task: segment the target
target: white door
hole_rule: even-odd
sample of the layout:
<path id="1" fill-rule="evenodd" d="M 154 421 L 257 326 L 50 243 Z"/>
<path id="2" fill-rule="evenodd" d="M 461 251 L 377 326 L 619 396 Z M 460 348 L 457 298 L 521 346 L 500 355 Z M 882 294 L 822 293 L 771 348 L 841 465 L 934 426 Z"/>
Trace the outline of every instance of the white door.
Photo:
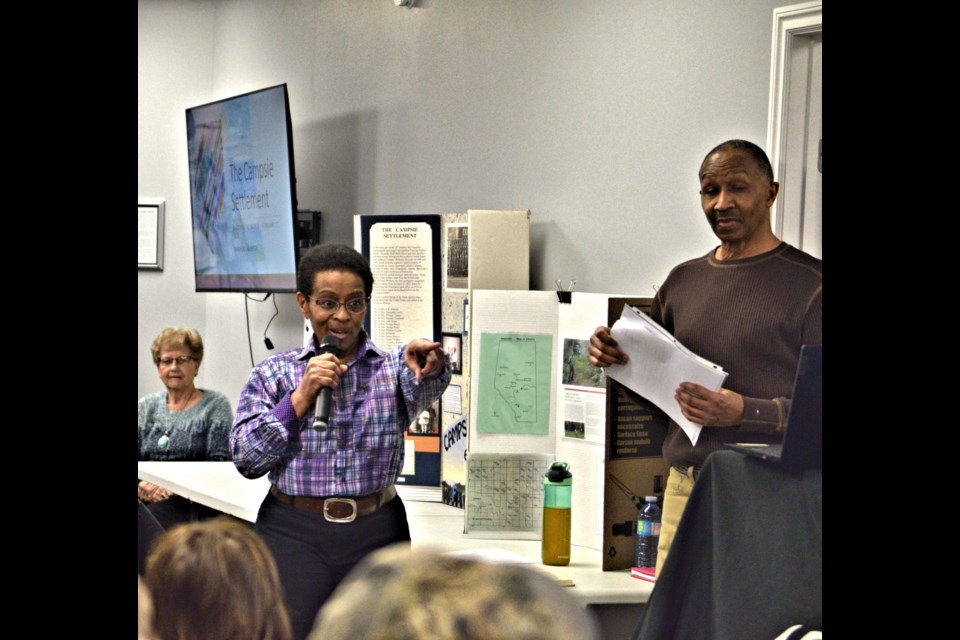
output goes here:
<path id="1" fill-rule="evenodd" d="M 776 176 L 781 185 L 780 194 L 773 213 L 773 225 L 778 237 L 817 257 L 822 258 L 822 4 L 818 1 L 774 9 L 773 58 L 771 68 L 770 120 L 768 128 L 768 147 Z"/>

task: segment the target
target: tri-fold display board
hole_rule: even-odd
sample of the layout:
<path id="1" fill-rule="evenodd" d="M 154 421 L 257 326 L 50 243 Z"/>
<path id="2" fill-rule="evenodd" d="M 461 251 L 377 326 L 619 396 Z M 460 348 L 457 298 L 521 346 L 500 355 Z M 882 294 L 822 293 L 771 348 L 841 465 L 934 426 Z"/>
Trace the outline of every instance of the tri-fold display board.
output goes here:
<path id="1" fill-rule="evenodd" d="M 468 473 L 477 471 L 486 481 L 482 487 L 466 482 L 465 532 L 481 537 L 539 538 L 543 475 L 551 459 L 567 461 L 573 474 L 571 542 L 603 552 L 605 569 L 629 568 L 633 563 L 633 526 L 644 495 L 662 495 L 668 466 L 660 453 L 666 429 L 665 416 L 655 407 L 623 394 L 587 361 L 589 337 L 598 325 L 610 325 L 627 302 L 649 309 L 649 299 L 573 292 L 568 303 L 559 303 L 556 291 L 510 291 L 478 290 L 473 292 L 470 395 L 477 400 L 470 403 Z M 498 455 L 511 471 L 490 470 Z M 501 486 L 491 483 L 488 476 L 496 471 L 503 479 Z M 526 511 L 522 527 L 515 527 L 517 510 Z"/>

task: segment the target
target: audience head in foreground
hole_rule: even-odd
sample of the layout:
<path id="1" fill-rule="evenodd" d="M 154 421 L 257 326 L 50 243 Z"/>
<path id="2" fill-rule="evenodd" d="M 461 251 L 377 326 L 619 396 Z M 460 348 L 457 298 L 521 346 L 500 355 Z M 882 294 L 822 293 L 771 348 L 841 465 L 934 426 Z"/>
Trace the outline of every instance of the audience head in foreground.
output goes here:
<path id="1" fill-rule="evenodd" d="M 152 627 L 153 621 L 153 609 L 152 600 L 149 592 L 140 576 L 138 574 L 138 640 L 155 640 Z"/>
<path id="2" fill-rule="evenodd" d="M 433 640 L 591 640 L 599 637 L 592 615 L 549 576 L 527 566 L 494 563 L 420 550 L 412 550 L 407 545 L 396 545 L 372 553 L 354 569 L 320 611 L 309 640 L 344 640 L 358 638 L 369 640 L 411 640 L 425 638 Z"/>
<path id="3" fill-rule="evenodd" d="M 291 633 L 289 620 L 282 600 L 279 579 L 272 555 L 257 534 L 244 524 L 225 518 L 209 520 L 176 526 L 162 535 L 148 557 L 145 580 L 153 599 L 154 611 L 154 632 L 160 640 L 289 640 Z"/>

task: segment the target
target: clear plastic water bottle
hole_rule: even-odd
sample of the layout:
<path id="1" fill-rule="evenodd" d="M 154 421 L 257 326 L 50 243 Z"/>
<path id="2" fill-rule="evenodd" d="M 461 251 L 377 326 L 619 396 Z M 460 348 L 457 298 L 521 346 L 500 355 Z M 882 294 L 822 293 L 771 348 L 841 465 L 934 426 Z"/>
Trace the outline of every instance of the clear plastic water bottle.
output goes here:
<path id="1" fill-rule="evenodd" d="M 542 527 L 542 562 L 547 565 L 566 566 L 570 563 L 571 543 L 571 519 L 572 475 L 566 462 L 556 460 L 544 477 L 544 501 Z"/>
<path id="2" fill-rule="evenodd" d="M 636 532 L 636 551 L 635 566 L 642 568 L 652 568 L 656 566 L 659 539 L 661 524 L 661 509 L 657 506 L 657 496 L 646 496 L 645 503 L 638 513 Z"/>

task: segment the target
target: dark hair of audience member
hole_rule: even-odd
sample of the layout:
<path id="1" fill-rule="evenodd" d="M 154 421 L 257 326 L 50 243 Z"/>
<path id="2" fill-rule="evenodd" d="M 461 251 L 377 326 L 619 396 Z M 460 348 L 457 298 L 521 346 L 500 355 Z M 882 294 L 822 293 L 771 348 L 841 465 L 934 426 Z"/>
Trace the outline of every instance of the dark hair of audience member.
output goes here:
<path id="1" fill-rule="evenodd" d="M 276 565 L 266 545 L 252 529 L 226 517 L 175 526 L 158 538 L 147 560 L 145 582 L 152 596 L 154 611 L 154 631 L 159 640 L 289 640 L 291 636 L 290 622 L 283 601 Z"/>
<path id="2" fill-rule="evenodd" d="M 155 640 L 152 626 L 153 624 L 153 608 L 151 596 L 140 575 L 138 575 L 138 640 Z"/>

